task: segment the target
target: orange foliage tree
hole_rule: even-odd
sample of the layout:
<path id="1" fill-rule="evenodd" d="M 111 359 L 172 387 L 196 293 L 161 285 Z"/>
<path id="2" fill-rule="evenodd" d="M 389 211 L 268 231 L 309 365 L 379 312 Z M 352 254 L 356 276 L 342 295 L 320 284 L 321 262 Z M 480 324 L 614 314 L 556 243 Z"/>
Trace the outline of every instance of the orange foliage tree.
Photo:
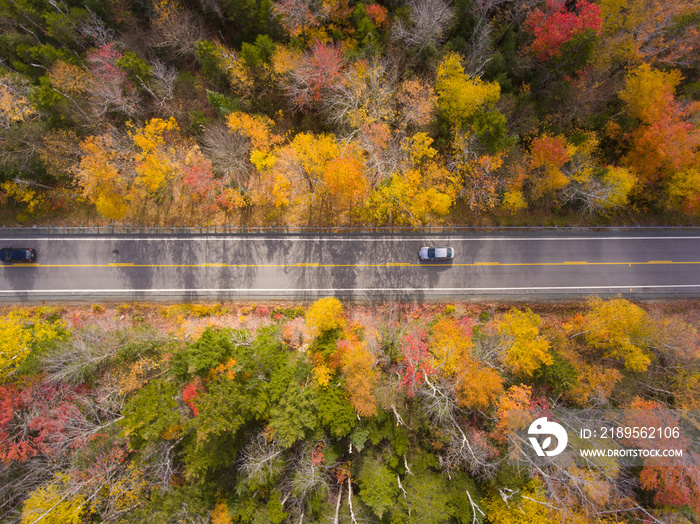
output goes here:
<path id="1" fill-rule="evenodd" d="M 567 185 L 568 179 L 562 170 L 563 166 L 572 159 L 573 153 L 570 149 L 564 136 L 550 136 L 545 134 L 533 140 L 530 148 L 528 168 L 537 177 L 534 183 L 534 191 L 536 196 L 550 194 L 562 189 Z"/>
<path id="2" fill-rule="evenodd" d="M 191 221 L 201 224 L 202 220 L 211 221 L 216 219 L 218 212 L 239 207 L 245 204 L 239 191 L 232 194 L 240 200 L 232 205 L 227 191 L 231 188 L 214 175 L 211 163 L 191 140 L 183 137 L 173 117 L 167 120 L 155 118 L 128 133 L 128 138 L 115 132 L 86 138 L 81 144 L 82 157 L 75 173 L 75 178 L 85 197 L 96 206 L 98 212 L 110 219 L 120 220 L 129 215 L 131 220 L 149 222 Z"/>
<path id="3" fill-rule="evenodd" d="M 430 345 L 430 351 L 433 357 L 432 367 L 454 390 L 457 403 L 470 409 L 487 409 L 503 391 L 503 380 L 498 373 L 479 360 L 473 355 L 472 332 L 472 327 L 467 317 L 459 322 L 448 317 L 442 317 L 433 326 L 431 330 L 432 334 Z"/>
<path id="4" fill-rule="evenodd" d="M 342 355 L 342 370 L 345 376 L 345 388 L 348 392 L 350 401 L 357 414 L 363 417 L 373 417 L 377 411 L 377 405 L 373 390 L 379 378 L 378 373 L 373 368 L 375 360 L 372 354 L 366 349 L 366 345 L 355 336 L 352 335 L 338 342 L 338 348 Z"/>
<path id="5" fill-rule="evenodd" d="M 521 384 L 512 386 L 499 398 L 495 415 L 496 423 L 492 438 L 498 442 L 506 442 L 511 431 L 525 428 L 534 420 L 530 415 L 529 410 L 533 407 L 532 388 L 529 386 Z"/>
<path id="6" fill-rule="evenodd" d="M 674 90 L 681 80 L 680 72 L 674 70 L 667 73 L 652 68 L 645 63 L 629 72 L 619 97 L 626 103 L 628 113 L 639 121 L 639 125 L 630 135 L 630 148 L 624 158 L 625 163 L 637 172 L 647 184 L 653 184 L 674 174 L 683 172 L 697 167 L 700 162 L 700 131 L 692 118 L 700 112 L 700 103 L 694 103 L 684 107 L 675 97 Z"/>
<path id="7" fill-rule="evenodd" d="M 287 144 L 267 154 L 253 152 L 252 159 L 258 170 L 262 184 L 259 193 L 261 199 L 267 198 L 267 202 L 288 210 L 287 219 L 292 222 L 318 220 L 327 223 L 342 223 L 350 220 L 352 211 L 363 203 L 369 189 L 361 154 L 352 144 L 343 148 L 333 135 L 326 134 L 316 135 L 308 133 L 299 133 Z"/>

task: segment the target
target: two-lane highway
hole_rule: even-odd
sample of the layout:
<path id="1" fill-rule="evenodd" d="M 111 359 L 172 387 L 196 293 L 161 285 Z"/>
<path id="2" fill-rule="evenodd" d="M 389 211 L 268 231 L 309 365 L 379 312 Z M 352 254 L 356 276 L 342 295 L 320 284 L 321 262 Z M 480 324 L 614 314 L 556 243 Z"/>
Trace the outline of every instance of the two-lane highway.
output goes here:
<path id="1" fill-rule="evenodd" d="M 38 254 L 37 263 L 4 265 L 0 269 L 0 299 L 7 301 L 149 299 L 193 300 L 203 298 L 228 299 L 255 297 L 313 298 L 328 295 L 378 298 L 423 299 L 446 296 L 463 299 L 485 297 L 525 298 L 622 294 L 655 296 L 670 295 L 700 296 L 700 235 L 656 234 L 595 234 L 584 236 L 327 236 L 145 236 L 69 235 L 63 236 L 3 235 L 0 246 L 34 247 Z M 420 263 L 416 254 L 425 245 L 451 245 L 456 253 L 453 263 Z"/>

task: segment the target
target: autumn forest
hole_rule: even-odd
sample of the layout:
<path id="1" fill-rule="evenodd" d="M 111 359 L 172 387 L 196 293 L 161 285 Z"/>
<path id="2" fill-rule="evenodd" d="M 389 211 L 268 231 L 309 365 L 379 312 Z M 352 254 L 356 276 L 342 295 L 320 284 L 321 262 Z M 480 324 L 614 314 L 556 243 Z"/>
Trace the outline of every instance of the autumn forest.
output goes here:
<path id="1" fill-rule="evenodd" d="M 700 13 L 694 0 L 90 0 L 0 0 L 0 225 L 94 225 L 270 227 L 303 226 L 421 227 L 425 226 L 700 225 Z M 695 447 L 671 466 L 650 459 L 633 467 L 615 459 L 515 463 L 508 458 L 514 409 L 549 417 L 556 408 L 645 410 L 642 425 L 657 426 L 661 409 L 700 410 L 699 301 L 635 303 L 624 297 L 563 303 L 475 304 L 342 303 L 333 297 L 306 304 L 240 303 L 3 307 L 0 313 L 0 522 L 13 524 L 120 523 L 389 524 L 700 523 L 700 456 Z"/>
<path id="2" fill-rule="evenodd" d="M 455 0 L 358 1 L 350 0 L 115 0 L 104 1 L 2 0 L 0 4 L 0 196 L 3 224 L 96 224 L 278 226 L 330 225 L 345 226 L 654 224 L 696 224 L 700 211 L 700 41 L 698 5 L 692 0 Z"/>
<path id="3" fill-rule="evenodd" d="M 350 305 L 325 297 L 307 307 L 228 304 L 139 305 L 14 308 L 0 318 L 0 521 L 11 523 L 247 523 L 536 524 L 693 523 L 700 514 L 700 461 L 696 448 L 669 466 L 651 458 L 632 468 L 615 459 L 566 461 L 543 464 L 509 461 L 509 417 L 523 409 L 538 416 L 562 407 L 584 410 L 612 407 L 639 410 L 646 415 L 637 425 L 659 425 L 658 409 L 699 410 L 698 302 L 650 303 L 642 307 L 622 298 L 590 298 L 586 302 L 539 306 L 484 304 L 412 305 L 406 304 Z"/>

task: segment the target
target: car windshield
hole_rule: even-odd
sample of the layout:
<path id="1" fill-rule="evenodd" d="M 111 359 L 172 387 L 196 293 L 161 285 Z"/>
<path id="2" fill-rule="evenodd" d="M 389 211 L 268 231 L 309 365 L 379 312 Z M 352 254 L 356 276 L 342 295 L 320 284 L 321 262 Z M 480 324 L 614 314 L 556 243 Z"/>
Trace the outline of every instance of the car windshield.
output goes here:
<path id="1" fill-rule="evenodd" d="M 432 258 L 433 257 L 435 256 L 435 248 L 429 248 L 428 251 L 428 257 Z"/>

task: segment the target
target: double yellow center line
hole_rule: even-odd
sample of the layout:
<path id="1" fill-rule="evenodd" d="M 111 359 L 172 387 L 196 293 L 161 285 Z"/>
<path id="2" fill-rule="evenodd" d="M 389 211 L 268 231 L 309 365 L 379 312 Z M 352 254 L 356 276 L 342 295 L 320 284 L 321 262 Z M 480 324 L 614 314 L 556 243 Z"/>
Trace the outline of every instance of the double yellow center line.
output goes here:
<path id="1" fill-rule="evenodd" d="M 676 262 L 668 260 L 655 260 L 643 262 L 598 262 L 576 261 L 552 262 L 524 262 L 520 263 L 492 262 L 457 263 L 415 263 L 391 262 L 380 264 L 365 264 L 361 263 L 351 264 L 296 263 L 276 264 L 240 264 L 218 263 L 183 264 L 146 264 L 124 263 L 88 264 L 19 264 L 0 266 L 4 268 L 30 268 L 34 267 L 49 268 L 98 268 L 102 267 L 149 268 L 254 268 L 306 268 L 339 267 L 373 268 L 388 267 L 472 267 L 495 266 L 507 267 L 520 266 L 559 266 L 582 265 L 600 266 L 645 265 L 685 265 L 700 264 L 700 261 L 692 261 Z"/>

